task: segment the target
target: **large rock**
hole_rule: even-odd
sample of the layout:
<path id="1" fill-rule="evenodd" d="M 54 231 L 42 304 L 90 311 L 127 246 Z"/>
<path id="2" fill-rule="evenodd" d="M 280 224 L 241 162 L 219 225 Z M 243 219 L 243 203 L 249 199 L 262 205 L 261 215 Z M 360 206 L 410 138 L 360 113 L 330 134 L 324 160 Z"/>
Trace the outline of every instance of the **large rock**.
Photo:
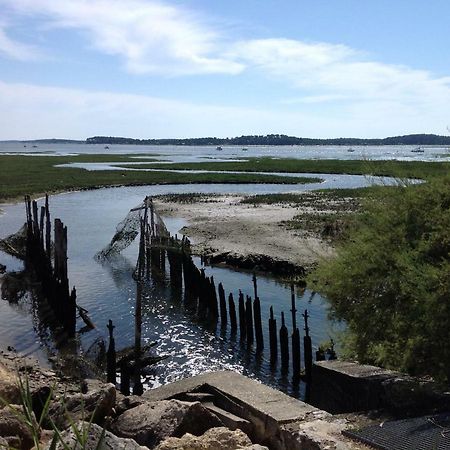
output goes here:
<path id="1" fill-rule="evenodd" d="M 63 429 L 67 428 L 71 422 L 82 420 L 91 421 L 100 425 L 105 418 L 112 415 L 116 399 L 116 390 L 113 384 L 105 383 L 95 380 L 86 380 L 81 393 L 66 396 L 59 402 L 52 405 L 49 412 L 51 418 L 58 428 Z"/>
<path id="2" fill-rule="evenodd" d="M 2 364 L 0 362 L 0 399 L 4 400 L 9 403 L 18 403 L 20 400 L 20 391 L 18 385 L 18 380 L 15 374 L 9 370 Z"/>
<path id="3" fill-rule="evenodd" d="M 233 450 L 242 449 L 263 450 L 268 448 L 252 444 L 248 436 L 239 429 L 232 431 L 224 427 L 217 427 L 209 430 L 201 436 L 198 437 L 188 433 L 180 438 L 176 438 L 172 437 L 165 440 L 158 445 L 155 450 Z"/>
<path id="4" fill-rule="evenodd" d="M 223 424 L 215 415 L 210 412 L 199 402 L 195 402 L 191 403 L 177 400 L 161 400 L 163 401 L 148 402 L 131 409 L 122 414 L 115 422 L 112 427 L 112 431 L 119 436 L 133 438 L 140 444 L 152 448 L 167 437 L 180 437 L 187 433 L 195 435 L 201 435 L 210 428 L 223 426 Z"/>
<path id="5" fill-rule="evenodd" d="M 0 410 L 0 437 L 1 437 L 8 442 L 9 446 L 23 450 L 28 450 L 34 445 L 33 436 L 29 428 L 25 423 L 25 419 L 20 419 L 21 407 L 17 405 L 9 405 Z"/>
<path id="6" fill-rule="evenodd" d="M 96 425 L 85 422 L 78 422 L 76 426 L 78 430 L 82 434 L 86 432 L 87 439 L 83 442 L 79 441 L 73 429 L 70 428 L 63 432 L 59 441 L 56 446 L 56 450 L 64 450 L 67 448 L 74 450 L 149 450 L 140 446 L 132 439 L 128 439 L 120 438 Z M 46 448 L 46 450 L 50 450 L 50 443 Z"/>

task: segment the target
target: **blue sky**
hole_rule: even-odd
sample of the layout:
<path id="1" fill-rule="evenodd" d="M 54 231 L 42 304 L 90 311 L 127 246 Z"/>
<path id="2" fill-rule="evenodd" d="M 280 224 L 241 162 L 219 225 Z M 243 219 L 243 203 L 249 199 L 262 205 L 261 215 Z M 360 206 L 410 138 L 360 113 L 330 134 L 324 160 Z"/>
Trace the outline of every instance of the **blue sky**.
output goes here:
<path id="1" fill-rule="evenodd" d="M 450 26 L 450 2 L 446 0 L 309 0 L 171 0 L 0 0 L 0 139 L 22 139 L 52 137 L 83 138 L 94 135 L 128 136 L 141 138 L 215 136 L 279 133 L 308 137 L 377 137 L 413 133 L 446 134 L 450 119 Z"/>

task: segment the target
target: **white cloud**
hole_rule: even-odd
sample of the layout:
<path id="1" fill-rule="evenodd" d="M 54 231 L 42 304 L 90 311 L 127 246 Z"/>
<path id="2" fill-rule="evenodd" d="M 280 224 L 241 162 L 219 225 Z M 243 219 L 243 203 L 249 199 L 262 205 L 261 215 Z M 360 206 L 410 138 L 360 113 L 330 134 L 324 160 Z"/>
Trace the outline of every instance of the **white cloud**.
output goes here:
<path id="1" fill-rule="evenodd" d="M 343 99 L 355 102 L 380 101 L 398 102 L 404 105 L 422 107 L 437 104 L 441 105 L 450 101 L 450 77 L 437 78 L 427 71 L 415 70 L 404 66 L 388 64 L 367 60 L 367 56 L 346 46 L 323 43 L 306 43 L 299 41 L 283 39 L 264 39 L 238 42 L 228 55 L 249 66 L 278 80 L 288 82 L 292 87 L 306 92 L 303 103 L 313 103 Z M 296 95 L 291 103 L 298 103 L 300 99 Z"/>
<path id="2" fill-rule="evenodd" d="M 381 137 L 389 135 L 427 131 L 440 133 L 444 130 L 448 120 L 444 113 L 448 108 L 429 111 L 425 114 L 392 102 L 376 101 L 353 104 L 337 113 L 324 110 L 312 111 L 307 104 L 302 110 L 293 111 L 214 106 L 129 94 L 92 91 L 16 83 L 0 82 L 0 140 L 50 137 L 83 138 L 94 135 L 119 135 L 139 138 L 162 137 L 229 136 L 247 134 L 281 133 L 309 137 L 364 136 Z"/>
<path id="3" fill-rule="evenodd" d="M 156 1 L 134 0 L 4 0 L 16 14 L 31 15 L 47 22 L 49 26 L 76 29 L 86 34 L 92 46 L 105 53 L 122 57 L 128 70 L 137 73 L 154 73 L 176 75 L 207 73 L 225 73 L 234 74 L 240 72 L 243 68 L 242 64 L 220 56 L 222 43 L 221 37 L 215 29 L 199 16 L 181 8 Z"/>
<path id="4" fill-rule="evenodd" d="M 8 36 L 6 31 L 7 27 L 5 24 L 0 23 L 0 55 L 4 55 L 10 58 L 22 61 L 28 61 L 38 59 L 42 56 L 40 51 L 36 48 L 30 45 L 27 45 L 12 39 Z"/>

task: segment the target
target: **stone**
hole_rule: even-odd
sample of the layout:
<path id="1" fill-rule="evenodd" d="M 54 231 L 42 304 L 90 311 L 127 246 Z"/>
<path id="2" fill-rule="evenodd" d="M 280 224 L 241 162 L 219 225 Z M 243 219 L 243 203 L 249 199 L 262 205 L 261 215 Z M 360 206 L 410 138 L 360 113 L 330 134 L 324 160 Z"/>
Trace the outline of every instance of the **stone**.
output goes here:
<path id="1" fill-rule="evenodd" d="M 22 450 L 28 450 L 34 445 L 33 436 L 29 427 L 25 424 L 25 420 L 20 419 L 21 407 L 18 405 L 9 405 L 0 410 L 0 437 L 4 438 L 8 443 L 12 447 L 18 448 Z"/>
<path id="2" fill-rule="evenodd" d="M 18 403 L 20 400 L 20 392 L 18 384 L 18 380 L 15 374 L 0 363 L 0 399 L 1 399 L 9 403 Z"/>
<path id="3" fill-rule="evenodd" d="M 115 412 L 117 416 L 121 415 L 126 411 L 142 404 L 145 403 L 145 399 L 140 396 L 133 395 L 125 396 L 118 391 L 116 394 L 116 399 Z"/>
<path id="4" fill-rule="evenodd" d="M 288 424 L 281 426 L 281 435 L 283 444 L 283 448 L 293 450 L 358 450 L 366 447 L 358 443 L 354 442 L 342 435 L 342 431 L 348 428 L 347 421 L 342 419 L 335 419 L 331 418 L 327 420 L 320 419 L 303 422 Z"/>
<path id="5" fill-rule="evenodd" d="M 187 433 L 180 438 L 171 437 L 163 441 L 157 446 L 155 450 L 235 450 L 239 449 L 256 450 L 267 450 L 267 448 L 256 444 L 252 444 L 248 436 L 240 430 L 236 430 L 232 431 L 224 427 L 217 427 L 209 430 L 202 435 L 197 437 Z"/>
<path id="6" fill-rule="evenodd" d="M 210 428 L 223 426 L 222 422 L 213 414 L 203 407 L 202 403 L 196 402 L 191 403 L 177 400 L 164 400 L 153 402 L 147 402 L 134 408 L 128 410 L 118 417 L 112 426 L 112 431 L 119 436 L 133 438 L 140 444 L 152 448 L 167 437 L 180 437 L 187 433 L 195 435 L 201 435 Z"/>
<path id="7" fill-rule="evenodd" d="M 60 440 L 58 443 L 55 450 L 65 450 L 65 448 L 69 448 L 73 450 L 149 450 L 139 445 L 132 439 L 119 438 L 110 432 L 103 429 L 99 426 L 95 424 L 90 424 L 86 422 L 79 422 L 75 425 L 80 432 L 86 431 L 87 437 L 86 441 L 84 443 L 80 443 L 77 439 L 74 431 L 71 427 L 62 433 L 61 434 L 61 439 L 67 447 L 64 446 Z M 50 443 L 45 450 L 50 450 Z"/>
<path id="8" fill-rule="evenodd" d="M 49 415 L 57 427 L 61 429 L 67 428 L 71 421 L 87 420 L 99 424 L 101 424 L 105 418 L 112 415 L 116 400 L 116 390 L 113 384 L 103 382 L 95 380 L 86 380 L 82 388 L 82 392 L 66 396 L 58 403 L 55 402 L 50 408 Z"/>

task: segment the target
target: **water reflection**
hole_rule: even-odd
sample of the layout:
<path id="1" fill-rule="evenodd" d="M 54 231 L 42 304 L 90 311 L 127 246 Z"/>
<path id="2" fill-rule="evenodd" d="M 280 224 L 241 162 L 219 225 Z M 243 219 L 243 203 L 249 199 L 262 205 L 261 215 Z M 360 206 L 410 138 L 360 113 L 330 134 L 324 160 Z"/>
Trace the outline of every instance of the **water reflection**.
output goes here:
<path id="1" fill-rule="evenodd" d="M 99 263 L 93 256 L 107 244 L 125 213 L 141 201 L 147 195 L 175 192 L 228 190 L 230 186 L 152 186 L 148 187 L 131 187 L 65 194 L 52 197 L 51 206 L 54 217 L 61 217 L 68 227 L 69 241 L 69 279 L 77 288 L 77 302 L 87 310 L 97 329 L 78 336 L 80 346 L 85 349 L 96 348 L 96 343 L 106 341 L 108 333 L 106 328 L 109 318 L 114 322 L 117 350 L 134 344 L 134 312 L 136 297 L 136 283 L 131 277 L 137 256 L 137 245 L 133 244 L 123 254 L 106 263 Z M 147 386 L 152 387 L 211 370 L 235 370 L 293 394 L 291 382 L 292 370 L 286 375 L 281 375 L 278 367 L 271 367 L 268 354 L 269 340 L 267 326 L 269 307 L 273 305 L 278 325 L 281 311 L 286 311 L 287 327 L 291 330 L 290 307 L 290 287 L 274 279 L 260 276 L 258 280 L 258 293 L 261 303 L 265 349 L 264 353 L 257 355 L 254 348 L 248 349 L 240 345 L 238 333 L 216 326 L 208 327 L 198 321 L 188 306 L 182 301 L 183 293 L 173 291 L 166 277 L 145 284 L 142 295 L 142 335 L 143 345 L 156 341 L 158 354 L 170 356 L 150 369 Z M 48 356 L 49 340 L 54 338 L 45 329 L 33 328 L 33 319 L 26 310 L 18 310 L 2 301 L 0 305 L 0 341 L 4 345 L 13 345 L 17 350 L 40 355 L 43 361 Z M 296 292 L 297 309 L 301 311 L 308 308 L 314 349 L 334 331 L 327 319 L 326 304 L 320 295 L 298 288 Z M 227 299 L 230 291 L 237 300 L 239 289 L 246 295 L 253 296 L 252 274 L 219 267 L 206 266 L 206 276 L 214 276 L 216 284 L 223 282 Z M 5 206 L 5 213 L 1 218 L 1 231 L 2 237 L 17 231 L 25 219 L 23 205 Z M 168 223 L 171 233 L 176 232 L 183 222 Z M 85 324 L 79 319 L 76 330 L 81 330 Z M 241 190 L 254 188 L 242 185 Z M 45 324 L 45 318 L 40 316 L 39 321 Z M 200 266 L 200 260 L 196 257 L 195 263 Z"/>

